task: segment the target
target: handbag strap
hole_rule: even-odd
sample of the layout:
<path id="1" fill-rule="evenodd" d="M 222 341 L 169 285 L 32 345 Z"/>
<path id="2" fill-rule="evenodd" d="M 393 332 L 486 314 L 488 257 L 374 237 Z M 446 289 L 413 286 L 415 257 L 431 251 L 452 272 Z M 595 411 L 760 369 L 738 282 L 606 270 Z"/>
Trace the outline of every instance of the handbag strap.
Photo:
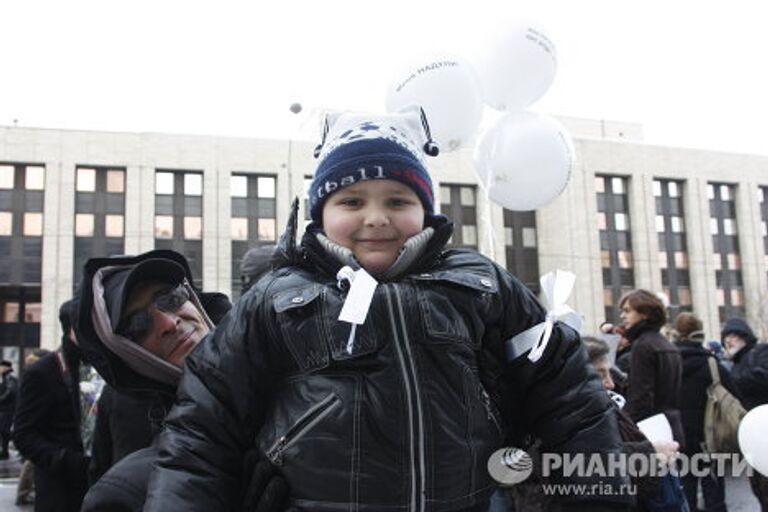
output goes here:
<path id="1" fill-rule="evenodd" d="M 717 362 L 714 356 L 708 356 L 708 360 L 710 372 L 712 379 L 712 384 L 720 384 L 720 377 Z"/>

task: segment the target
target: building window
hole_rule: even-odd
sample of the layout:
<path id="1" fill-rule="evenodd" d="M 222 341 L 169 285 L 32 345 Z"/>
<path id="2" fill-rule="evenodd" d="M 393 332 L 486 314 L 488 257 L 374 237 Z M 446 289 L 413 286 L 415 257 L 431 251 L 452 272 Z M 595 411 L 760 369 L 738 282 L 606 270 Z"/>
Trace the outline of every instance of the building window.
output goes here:
<path id="1" fill-rule="evenodd" d="M 105 216 L 105 236 L 112 238 L 122 238 L 124 235 L 124 215 L 109 215 L 109 214 Z"/>
<path id="2" fill-rule="evenodd" d="M 536 294 L 540 290 L 535 211 L 512 211 L 504 209 L 503 214 L 505 231 L 506 268 Z"/>
<path id="3" fill-rule="evenodd" d="M 0 167 L 0 189 L 9 190 L 14 189 L 14 183 L 16 171 L 14 165 L 2 164 Z"/>
<path id="4" fill-rule="evenodd" d="M 276 176 L 236 173 L 231 178 L 232 218 L 231 222 L 232 244 L 232 298 L 239 297 L 242 284 L 240 277 L 240 269 L 242 258 L 249 248 L 257 246 L 274 244 L 277 238 L 276 221 Z"/>
<path id="5" fill-rule="evenodd" d="M 121 168 L 98 166 L 77 166 L 76 173 L 74 263 L 74 277 L 73 284 L 75 288 L 79 285 L 85 263 L 89 258 L 124 254 L 124 229 L 123 222 L 125 211 L 125 188 L 126 170 Z"/>
<path id="6" fill-rule="evenodd" d="M 173 239 L 173 216 L 169 215 L 156 215 L 155 218 L 155 238 L 162 239 Z"/>
<path id="7" fill-rule="evenodd" d="M 30 348 L 38 347 L 40 343 L 40 314 L 43 232 L 43 210 L 45 175 L 45 168 L 39 164 L 0 162 L 0 346 Z"/>
<path id="8" fill-rule="evenodd" d="M 689 268 L 687 252 L 687 241 L 684 217 L 684 209 L 682 193 L 683 182 L 672 180 L 655 179 L 654 183 L 656 220 L 660 262 L 662 287 L 670 302 L 670 313 L 672 317 L 682 311 L 692 311 Z"/>
<path id="9" fill-rule="evenodd" d="M 740 253 L 736 220 L 735 185 L 719 183 L 708 183 L 709 195 L 710 217 L 712 225 L 712 231 L 716 278 L 718 308 L 720 321 L 724 322 L 727 318 L 734 317 L 744 318 L 746 314 L 743 298 L 743 281 L 740 262 Z"/>
<path id="10" fill-rule="evenodd" d="M 158 171 L 156 174 L 156 182 L 155 193 L 158 195 L 162 194 L 165 195 L 172 195 L 174 192 L 174 176 L 175 176 L 173 172 L 165 172 Z"/>
<path id="11" fill-rule="evenodd" d="M 87 168 L 78 168 L 76 172 L 76 191 L 81 192 L 94 192 L 96 189 L 96 173 L 95 169 Z"/>
<path id="12" fill-rule="evenodd" d="M 202 240 L 202 217 L 196 216 L 184 217 L 184 238 L 187 240 Z"/>
<path id="13" fill-rule="evenodd" d="M 157 169 L 155 175 L 155 249 L 171 249 L 184 255 L 189 263 L 195 285 L 201 288 L 202 284 L 203 184 L 203 174 L 199 171 Z"/>
<path id="14" fill-rule="evenodd" d="M 448 245 L 454 247 L 464 247 L 477 249 L 478 243 L 477 215 L 476 206 L 476 187 L 469 185 L 441 185 L 440 190 L 441 212 L 454 222 L 454 233 Z"/>
<path id="15" fill-rule="evenodd" d="M 75 236 L 82 237 L 92 237 L 94 234 L 94 214 L 75 214 Z"/>
<path id="16" fill-rule="evenodd" d="M 25 179 L 25 186 L 26 190 L 44 190 L 45 174 L 45 168 L 41 166 L 26 166 Z"/>
<path id="17" fill-rule="evenodd" d="M 628 187 L 628 178 L 616 176 L 597 175 L 594 180 L 597 193 L 597 207 L 598 213 L 597 224 L 599 231 L 603 280 L 605 319 L 614 323 L 618 322 L 618 303 L 622 295 L 634 288 L 634 274 L 630 222 L 627 191 Z"/>
<path id="18" fill-rule="evenodd" d="M 12 235 L 12 231 L 13 227 L 12 225 L 13 221 L 13 212 L 0 211 L 0 236 L 8 236 Z"/>

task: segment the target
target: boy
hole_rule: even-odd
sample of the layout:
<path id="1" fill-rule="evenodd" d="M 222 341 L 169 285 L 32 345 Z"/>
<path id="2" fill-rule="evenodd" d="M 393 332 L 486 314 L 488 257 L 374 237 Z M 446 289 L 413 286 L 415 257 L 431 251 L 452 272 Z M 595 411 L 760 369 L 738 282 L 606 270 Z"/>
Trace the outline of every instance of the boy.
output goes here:
<path id="1" fill-rule="evenodd" d="M 146 511 L 231 510 L 242 453 L 255 441 L 287 478 L 295 510 L 319 510 L 485 511 L 494 488 L 486 468 L 489 456 L 515 435 L 531 433 L 540 437 L 550 451 L 619 453 L 619 439 L 609 402 L 573 330 L 556 323 L 542 356 L 534 363 L 528 357 L 531 346 L 512 339 L 545 320 L 545 313 L 531 294 L 506 271 L 474 251 L 446 249 L 453 225 L 434 212 L 433 188 L 420 153 L 433 150 L 426 125 L 415 112 L 375 118 L 341 114 L 324 137 L 309 199 L 312 220 L 298 249 L 295 244 L 296 203 L 273 270 L 244 295 L 207 341 L 188 358 L 176 401 L 160 441 L 160 458 L 151 479 Z M 625 497 L 574 496 L 586 510 L 623 506 Z M 352 323 L 338 319 L 343 307 L 359 309 L 360 316 Z M 375 277 L 377 285 L 359 271 L 360 267 Z"/>

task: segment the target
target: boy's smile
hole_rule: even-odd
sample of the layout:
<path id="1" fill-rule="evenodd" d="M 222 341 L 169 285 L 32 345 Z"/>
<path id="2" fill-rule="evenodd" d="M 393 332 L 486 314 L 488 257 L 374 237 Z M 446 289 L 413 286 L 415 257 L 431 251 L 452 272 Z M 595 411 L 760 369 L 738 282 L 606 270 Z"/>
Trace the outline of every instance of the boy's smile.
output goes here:
<path id="1" fill-rule="evenodd" d="M 423 230 L 425 210 L 418 196 L 410 187 L 397 181 L 384 179 L 362 181 L 343 188 L 329 197 L 323 206 L 322 223 L 326 236 L 334 242 L 350 249 L 360 264 L 369 272 L 380 273 L 388 269 L 396 260 L 405 241 Z"/>

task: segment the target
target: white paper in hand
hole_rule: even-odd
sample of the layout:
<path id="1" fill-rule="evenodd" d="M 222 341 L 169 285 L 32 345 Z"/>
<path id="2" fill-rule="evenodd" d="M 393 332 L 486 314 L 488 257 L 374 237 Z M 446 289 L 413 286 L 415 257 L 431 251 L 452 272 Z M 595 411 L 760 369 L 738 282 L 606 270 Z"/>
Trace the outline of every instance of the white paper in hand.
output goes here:
<path id="1" fill-rule="evenodd" d="M 662 441 L 673 441 L 671 426 L 667 418 L 663 413 L 660 413 L 638 422 L 637 425 L 640 430 L 651 442 Z"/>
<path id="2" fill-rule="evenodd" d="M 352 279 L 351 286 L 344 304 L 338 318 L 341 321 L 347 322 L 360 325 L 364 323 L 378 282 L 362 268 L 354 272 L 354 279 Z"/>

